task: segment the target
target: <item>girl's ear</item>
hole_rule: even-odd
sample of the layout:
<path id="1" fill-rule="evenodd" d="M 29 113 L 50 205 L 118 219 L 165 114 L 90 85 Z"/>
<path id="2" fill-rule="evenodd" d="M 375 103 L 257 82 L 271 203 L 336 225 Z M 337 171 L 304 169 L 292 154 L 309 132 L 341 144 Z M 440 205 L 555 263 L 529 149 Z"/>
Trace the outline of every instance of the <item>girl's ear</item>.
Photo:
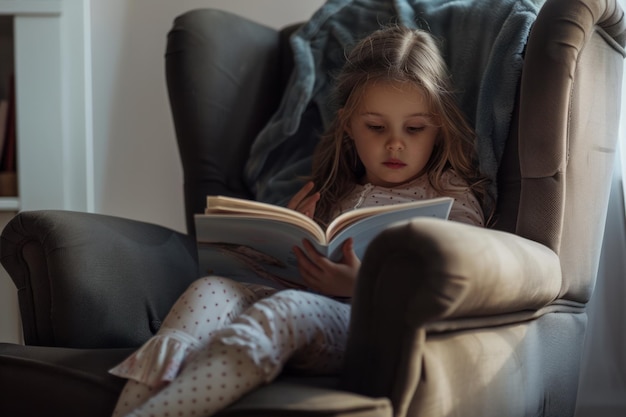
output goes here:
<path id="1" fill-rule="evenodd" d="M 344 120 L 345 115 L 345 111 L 344 108 L 342 108 L 338 110 L 337 115 L 338 120 L 339 120 L 344 122 L 342 123 L 345 127 L 345 132 L 351 140 L 353 138 L 351 126 L 349 122 L 349 120 Z"/>
<path id="2" fill-rule="evenodd" d="M 432 121 L 433 125 L 437 130 L 436 137 L 436 142 L 440 144 L 443 142 L 444 138 L 444 133 L 442 123 L 442 118 L 439 116 L 434 116 Z"/>

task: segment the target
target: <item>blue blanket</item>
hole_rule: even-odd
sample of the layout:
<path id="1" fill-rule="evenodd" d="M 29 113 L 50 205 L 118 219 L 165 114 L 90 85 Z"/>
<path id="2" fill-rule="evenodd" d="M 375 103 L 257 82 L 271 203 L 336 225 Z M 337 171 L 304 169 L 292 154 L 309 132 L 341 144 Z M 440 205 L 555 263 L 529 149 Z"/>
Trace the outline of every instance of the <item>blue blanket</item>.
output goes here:
<path id="1" fill-rule="evenodd" d="M 302 185 L 302 178 L 311 173 L 311 155 L 321 133 L 329 124 L 336 110 L 329 103 L 333 77 L 344 63 L 344 50 L 348 49 L 364 36 L 387 24 L 401 24 L 409 27 L 426 29 L 443 41 L 442 51 L 450 69 L 460 105 L 478 134 L 477 149 L 481 169 L 484 174 L 495 180 L 499 163 L 508 133 L 523 61 L 523 53 L 528 35 L 543 0 L 329 0 L 290 38 L 295 64 L 291 77 L 279 108 L 255 140 L 245 171 L 246 181 L 259 200 L 284 205 Z M 495 195 L 495 185 L 491 191 Z"/>

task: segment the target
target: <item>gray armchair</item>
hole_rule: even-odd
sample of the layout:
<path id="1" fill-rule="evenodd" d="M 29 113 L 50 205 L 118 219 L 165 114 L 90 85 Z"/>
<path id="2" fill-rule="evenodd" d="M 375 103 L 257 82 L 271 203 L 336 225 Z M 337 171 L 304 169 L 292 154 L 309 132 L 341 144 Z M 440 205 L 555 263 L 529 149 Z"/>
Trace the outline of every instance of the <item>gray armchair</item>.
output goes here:
<path id="1" fill-rule="evenodd" d="M 548 0 L 541 10 L 529 36 L 512 123 L 497 175 L 498 196 L 495 227 L 484 229 L 422 218 L 380 234 L 366 253 L 355 294 L 344 371 L 333 378 L 284 375 L 223 411 L 223 416 L 509 416 L 573 416 L 575 407 L 579 368 L 586 323 L 585 305 L 593 294 L 606 212 L 620 113 L 620 91 L 626 36 L 626 19 L 616 0 Z M 105 372 L 154 334 L 176 298 L 198 275 L 191 216 L 203 210 L 206 194 L 221 194 L 254 198 L 242 175 L 252 140 L 275 111 L 293 66 L 286 38 L 296 27 L 277 31 L 233 15 L 213 10 L 196 10 L 177 17 L 169 35 L 166 58 L 168 89 L 184 173 L 188 236 L 159 226 L 102 215 L 59 211 L 22 212 L 1 232 L 0 259 L 17 287 L 26 346 L 0 343 L 0 415 L 13 416 L 109 416 L 124 382 Z M 211 111 L 212 100 L 218 97 L 221 111 L 218 115 Z"/>

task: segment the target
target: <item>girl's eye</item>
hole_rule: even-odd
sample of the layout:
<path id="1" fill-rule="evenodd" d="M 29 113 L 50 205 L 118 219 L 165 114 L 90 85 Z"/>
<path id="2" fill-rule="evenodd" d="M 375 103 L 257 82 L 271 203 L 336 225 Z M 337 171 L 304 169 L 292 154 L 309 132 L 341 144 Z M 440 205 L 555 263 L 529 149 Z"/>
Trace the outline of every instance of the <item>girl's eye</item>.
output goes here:
<path id="1" fill-rule="evenodd" d="M 380 132 L 384 130 L 384 126 L 380 125 L 367 125 L 367 127 L 368 129 L 376 132 Z"/>
<path id="2" fill-rule="evenodd" d="M 407 130 L 410 133 L 419 133 L 425 130 L 427 128 L 424 126 L 416 126 L 412 127 L 408 127 Z"/>

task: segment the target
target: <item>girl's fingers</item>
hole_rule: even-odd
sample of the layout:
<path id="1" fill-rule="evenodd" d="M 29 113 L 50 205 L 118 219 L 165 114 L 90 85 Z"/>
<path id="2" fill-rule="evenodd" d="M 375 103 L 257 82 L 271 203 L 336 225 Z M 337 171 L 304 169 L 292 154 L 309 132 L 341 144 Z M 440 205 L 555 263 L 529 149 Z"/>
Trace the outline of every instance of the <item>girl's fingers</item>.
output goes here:
<path id="1" fill-rule="evenodd" d="M 289 202 L 287 206 L 290 209 L 297 210 L 299 205 L 305 200 L 308 195 L 314 188 L 314 183 L 311 181 L 309 181 L 295 194 Z"/>
<path id="2" fill-rule="evenodd" d="M 343 259 L 339 262 L 334 262 L 329 259 L 318 252 L 313 244 L 309 240 L 303 239 L 301 248 L 297 246 L 293 248 L 294 253 L 297 259 L 299 272 L 305 284 L 312 290 L 324 293 L 345 296 L 351 295 L 354 288 L 354 284 L 360 265 L 360 261 L 354 252 L 352 239 L 348 239 L 342 246 L 342 251 Z"/>
<path id="3" fill-rule="evenodd" d="M 296 256 L 298 262 L 298 266 L 302 273 L 303 271 L 311 275 L 315 275 L 320 272 L 319 268 L 317 266 L 301 248 L 295 246 L 293 249 Z"/>
<path id="4" fill-rule="evenodd" d="M 307 257 L 317 265 L 321 267 L 327 259 L 327 258 L 319 253 L 316 249 L 310 242 L 310 241 L 305 239 L 302 241 Z"/>
<path id="5" fill-rule="evenodd" d="M 353 265 L 361 263 L 359 259 L 356 255 L 354 251 L 354 243 L 352 238 L 348 238 L 344 243 L 342 247 L 342 251 L 344 259 L 344 263 L 348 265 Z"/>
<path id="6" fill-rule="evenodd" d="M 309 181 L 294 195 L 287 205 L 287 208 L 297 211 L 311 218 L 313 218 L 317 201 L 319 201 L 320 197 L 320 193 L 318 192 L 310 194 L 313 190 L 315 185 L 312 181 Z"/>
<path id="7" fill-rule="evenodd" d="M 319 291 L 320 289 L 319 275 L 321 271 L 313 264 L 305 253 L 298 247 L 293 248 L 295 254 L 298 261 L 298 268 L 300 275 L 307 287 L 315 291 Z"/>
<path id="8" fill-rule="evenodd" d="M 320 197 L 320 193 L 316 193 L 306 198 L 301 204 L 297 206 L 296 210 L 301 213 L 307 216 L 312 218 L 315 211 L 316 204 Z"/>

